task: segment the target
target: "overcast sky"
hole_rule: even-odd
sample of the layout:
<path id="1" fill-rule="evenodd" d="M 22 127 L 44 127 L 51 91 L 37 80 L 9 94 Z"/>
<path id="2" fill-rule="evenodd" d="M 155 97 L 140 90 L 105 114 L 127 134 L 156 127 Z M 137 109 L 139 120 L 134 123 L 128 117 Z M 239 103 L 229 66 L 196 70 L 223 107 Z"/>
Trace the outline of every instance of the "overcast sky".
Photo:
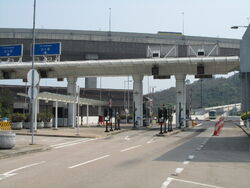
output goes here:
<path id="1" fill-rule="evenodd" d="M 182 26 L 183 16 L 182 12 L 184 12 L 184 34 L 192 36 L 200 36 L 241 39 L 245 29 L 231 30 L 230 27 L 234 25 L 245 25 L 249 24 L 250 10 L 250 0 L 125 0 L 60 0 L 37 0 L 36 28 L 57 29 L 96 30 L 107 31 L 109 27 L 109 8 L 111 8 L 112 26 L 112 31 L 151 33 L 156 33 L 159 31 L 182 32 Z M 0 28 L 32 28 L 33 0 L 0 0 Z M 173 76 L 171 80 L 158 81 L 154 80 L 150 77 L 148 82 L 148 78 L 144 77 L 144 93 L 148 92 L 148 86 L 156 86 L 155 90 L 162 90 L 170 87 L 175 86 L 175 80 Z M 128 78 L 117 78 L 114 84 L 113 78 L 102 78 L 102 88 L 124 88 L 124 81 Z M 57 83 L 46 80 L 41 82 L 42 85 L 48 85 Z M 0 83 L 21 83 L 17 81 L 4 82 L 0 80 Z M 80 79 L 80 86 L 84 86 L 84 80 Z M 194 80 L 192 75 L 188 79 Z M 100 86 L 99 79 L 98 80 L 98 87 Z M 66 85 L 66 82 L 60 85 Z"/>

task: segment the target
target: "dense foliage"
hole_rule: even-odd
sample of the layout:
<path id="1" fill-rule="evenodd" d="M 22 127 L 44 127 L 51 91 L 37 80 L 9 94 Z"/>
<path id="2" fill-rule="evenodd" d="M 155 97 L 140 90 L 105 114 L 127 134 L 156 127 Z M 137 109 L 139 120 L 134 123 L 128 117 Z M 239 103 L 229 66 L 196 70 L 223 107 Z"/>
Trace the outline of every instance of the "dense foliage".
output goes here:
<path id="1" fill-rule="evenodd" d="M 13 111 L 13 94 L 9 89 L 1 88 L 0 91 L 0 117 L 9 117 L 10 115 Z"/>
<path id="2" fill-rule="evenodd" d="M 10 120 L 13 122 L 21 122 L 25 120 L 25 114 L 18 113 L 14 113 L 10 115 Z"/>
<path id="3" fill-rule="evenodd" d="M 191 104 L 192 108 L 208 107 L 235 103 L 239 103 L 241 96 L 241 90 L 240 83 L 239 74 L 235 74 L 228 78 L 220 78 L 204 79 L 196 81 L 194 83 L 187 85 L 187 100 L 188 106 L 190 103 L 191 98 Z M 172 88 L 159 92 L 154 93 L 154 100 L 156 106 L 164 104 L 170 104 L 175 105 L 176 101 L 176 90 L 173 86 Z"/>

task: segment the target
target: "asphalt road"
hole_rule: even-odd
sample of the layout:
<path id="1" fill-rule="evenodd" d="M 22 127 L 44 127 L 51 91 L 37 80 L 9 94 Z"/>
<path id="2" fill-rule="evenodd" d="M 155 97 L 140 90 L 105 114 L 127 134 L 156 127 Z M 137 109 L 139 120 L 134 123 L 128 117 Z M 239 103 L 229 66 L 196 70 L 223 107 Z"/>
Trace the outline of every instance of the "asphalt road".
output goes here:
<path id="1" fill-rule="evenodd" d="M 72 188 L 103 188 L 121 188 L 160 187 L 164 188 L 199 187 L 250 187 L 250 164 L 249 141 L 245 134 L 241 130 L 230 123 L 226 123 L 220 135 L 216 137 L 212 137 L 213 128 L 214 122 L 205 122 L 201 125 L 177 134 L 164 137 L 159 137 L 155 136 L 158 131 L 154 130 L 135 130 L 122 133 L 103 139 L 59 139 L 47 138 L 46 142 L 50 142 L 53 150 L 0 160 L 0 187 L 7 188 Z M 39 138 L 41 142 L 43 138 Z"/>

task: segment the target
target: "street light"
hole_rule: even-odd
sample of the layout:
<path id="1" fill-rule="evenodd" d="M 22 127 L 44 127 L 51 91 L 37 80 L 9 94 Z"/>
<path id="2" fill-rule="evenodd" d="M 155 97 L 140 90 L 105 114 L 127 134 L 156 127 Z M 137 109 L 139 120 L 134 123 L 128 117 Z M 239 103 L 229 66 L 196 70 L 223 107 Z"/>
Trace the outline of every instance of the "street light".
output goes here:
<path id="1" fill-rule="evenodd" d="M 109 8 L 109 36 L 111 36 L 111 8 Z"/>
<path id="2" fill-rule="evenodd" d="M 34 0 L 33 17 L 33 39 L 31 40 L 33 40 L 32 44 L 33 42 L 32 55 L 32 66 L 31 68 L 32 72 L 31 81 L 32 79 L 31 84 L 31 124 L 32 138 L 31 143 L 33 146 L 34 142 L 34 125 L 35 115 L 35 111 L 34 107 L 35 109 L 34 102 L 35 102 L 34 95 L 34 73 L 35 75 L 34 70 L 35 72 L 34 67 L 34 60 L 35 56 L 34 58 L 35 48 L 35 24 L 36 8 L 36 0 Z"/>

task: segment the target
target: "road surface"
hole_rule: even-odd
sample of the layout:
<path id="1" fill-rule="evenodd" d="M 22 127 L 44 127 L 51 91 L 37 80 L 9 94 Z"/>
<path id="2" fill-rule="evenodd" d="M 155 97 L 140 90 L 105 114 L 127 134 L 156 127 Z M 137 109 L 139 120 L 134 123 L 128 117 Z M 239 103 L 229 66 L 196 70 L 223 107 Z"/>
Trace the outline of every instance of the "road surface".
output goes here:
<path id="1" fill-rule="evenodd" d="M 174 135 L 169 135 L 165 137 L 157 137 L 158 130 L 133 130 L 102 139 L 65 139 L 46 137 L 39 137 L 38 142 L 42 142 L 51 143 L 52 150 L 5 159 L 0 160 L 0 187 L 7 188 L 77 188 L 99 188 L 103 187 L 108 188 L 163 188 L 216 187 L 238 187 L 245 188 L 250 187 L 250 164 L 249 141 L 247 136 L 238 128 L 231 123 L 226 123 L 220 135 L 216 137 L 212 137 L 214 122 L 203 122 L 202 125 L 192 128 Z"/>

